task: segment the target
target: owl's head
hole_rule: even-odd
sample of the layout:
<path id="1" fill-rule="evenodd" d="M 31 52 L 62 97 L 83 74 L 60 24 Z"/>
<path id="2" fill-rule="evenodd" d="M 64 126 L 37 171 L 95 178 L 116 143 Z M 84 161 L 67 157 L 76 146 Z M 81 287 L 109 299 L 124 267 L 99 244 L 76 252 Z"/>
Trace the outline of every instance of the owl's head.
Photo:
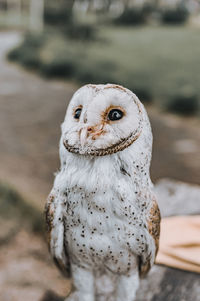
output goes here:
<path id="1" fill-rule="evenodd" d="M 85 155 L 102 156 L 115 153 L 124 149 L 129 146 L 137 140 L 142 130 L 142 122 L 143 118 L 142 109 L 142 105 L 136 96 L 129 90 L 121 86 L 110 84 L 105 85 L 87 85 L 79 89 L 72 98 L 68 107 L 65 119 L 62 125 L 62 135 L 61 140 L 65 147 L 70 152 Z"/>

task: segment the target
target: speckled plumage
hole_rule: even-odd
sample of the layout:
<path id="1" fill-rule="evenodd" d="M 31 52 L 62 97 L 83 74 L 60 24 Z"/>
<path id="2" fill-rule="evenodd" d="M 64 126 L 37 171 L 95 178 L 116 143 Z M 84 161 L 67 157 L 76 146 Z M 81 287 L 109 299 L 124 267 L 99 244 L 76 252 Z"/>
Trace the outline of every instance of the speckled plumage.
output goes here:
<path id="1" fill-rule="evenodd" d="M 70 102 L 62 128 L 62 133 L 60 143 L 60 151 L 61 167 L 55 178 L 54 185 L 46 205 L 46 216 L 49 246 L 51 253 L 57 264 L 65 274 L 71 275 L 73 279 L 73 290 L 66 300 L 71 301 L 133 301 L 139 284 L 139 278 L 147 273 L 154 262 L 158 247 L 160 219 L 159 210 L 154 196 L 152 183 L 149 174 L 152 144 L 152 137 L 150 125 L 145 109 L 136 96 L 131 91 L 120 86 L 107 84 L 109 85 L 87 85 L 77 91 Z M 115 121 L 108 120 L 108 111 L 114 108 L 120 108 L 124 114 L 122 119 Z M 79 120 L 74 120 L 74 113 L 77 107 L 82 109 Z"/>

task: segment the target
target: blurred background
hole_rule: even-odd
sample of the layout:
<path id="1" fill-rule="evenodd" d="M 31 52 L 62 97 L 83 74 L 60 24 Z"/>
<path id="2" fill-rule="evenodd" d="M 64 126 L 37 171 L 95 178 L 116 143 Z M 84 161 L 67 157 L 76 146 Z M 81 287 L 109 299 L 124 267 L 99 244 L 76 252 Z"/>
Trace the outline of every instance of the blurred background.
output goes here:
<path id="1" fill-rule="evenodd" d="M 44 225 L 42 212 L 46 198 L 52 186 L 54 174 L 59 168 L 58 146 L 60 134 L 60 125 L 64 117 L 69 100 L 77 88 L 86 83 L 114 83 L 123 85 L 135 92 L 148 110 L 154 135 L 153 157 L 151 170 L 152 180 L 157 183 L 162 178 L 168 178 L 187 183 L 199 191 L 200 177 L 200 0 L 23 0 L 0 0 L 0 155 L 1 159 L 0 180 L 0 301 L 35 300 L 64 300 L 55 295 L 66 295 L 71 283 L 64 280 L 51 262 L 44 239 Z M 162 300 L 151 295 L 144 300 Z M 194 213 L 199 213 L 194 201 Z M 191 299 L 178 299 L 197 301 L 199 297 Z M 55 294 L 47 292 L 50 288 L 54 290 Z M 142 294 L 137 300 L 144 301 Z M 196 197 L 196 205 L 200 201 Z"/>

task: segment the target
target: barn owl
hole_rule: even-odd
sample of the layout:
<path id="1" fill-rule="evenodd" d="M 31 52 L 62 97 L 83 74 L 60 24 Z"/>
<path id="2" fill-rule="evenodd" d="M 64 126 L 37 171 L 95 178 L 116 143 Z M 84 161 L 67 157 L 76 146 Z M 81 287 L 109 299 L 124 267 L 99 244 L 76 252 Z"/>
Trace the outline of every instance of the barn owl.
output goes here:
<path id="1" fill-rule="evenodd" d="M 160 214 L 153 191 L 153 186 L 149 173 L 152 145 L 152 135 L 149 121 L 144 107 L 135 94 L 122 86 L 111 84 L 105 85 L 87 85 L 79 89 L 73 96 L 69 104 L 63 124 L 60 142 L 60 156 L 61 166 L 59 171 L 56 175 L 53 187 L 46 204 L 46 216 L 48 239 L 50 251 L 58 267 L 67 275 L 71 276 L 73 281 L 73 288 L 66 301 L 134 301 L 140 278 L 146 274 L 153 265 L 158 248 L 160 225 Z"/>

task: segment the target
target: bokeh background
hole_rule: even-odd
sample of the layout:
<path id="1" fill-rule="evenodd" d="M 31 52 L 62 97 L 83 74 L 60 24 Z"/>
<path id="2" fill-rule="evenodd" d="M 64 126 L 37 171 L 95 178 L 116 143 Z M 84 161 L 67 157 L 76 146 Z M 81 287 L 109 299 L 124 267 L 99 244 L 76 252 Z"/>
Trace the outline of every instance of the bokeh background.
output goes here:
<path id="1" fill-rule="evenodd" d="M 169 178 L 195 185 L 200 185 L 200 0 L 20 0 L 0 0 L 0 155 L 1 159 L 0 178 L 0 301 L 35 300 L 62 300 L 47 291 L 51 288 L 57 294 L 66 296 L 70 283 L 63 279 L 51 262 L 44 238 L 44 225 L 42 213 L 45 201 L 53 182 L 54 172 L 59 169 L 58 147 L 60 132 L 60 125 L 64 117 L 68 102 L 77 88 L 86 83 L 115 83 L 123 85 L 135 92 L 146 107 L 150 117 L 154 136 L 153 156 L 151 173 L 154 183 L 163 178 Z M 146 300 L 162 300 L 151 295 Z M 183 297 L 171 300 L 187 300 Z M 140 295 L 137 300 L 144 301 Z M 192 301 L 200 300 L 193 297 Z"/>

